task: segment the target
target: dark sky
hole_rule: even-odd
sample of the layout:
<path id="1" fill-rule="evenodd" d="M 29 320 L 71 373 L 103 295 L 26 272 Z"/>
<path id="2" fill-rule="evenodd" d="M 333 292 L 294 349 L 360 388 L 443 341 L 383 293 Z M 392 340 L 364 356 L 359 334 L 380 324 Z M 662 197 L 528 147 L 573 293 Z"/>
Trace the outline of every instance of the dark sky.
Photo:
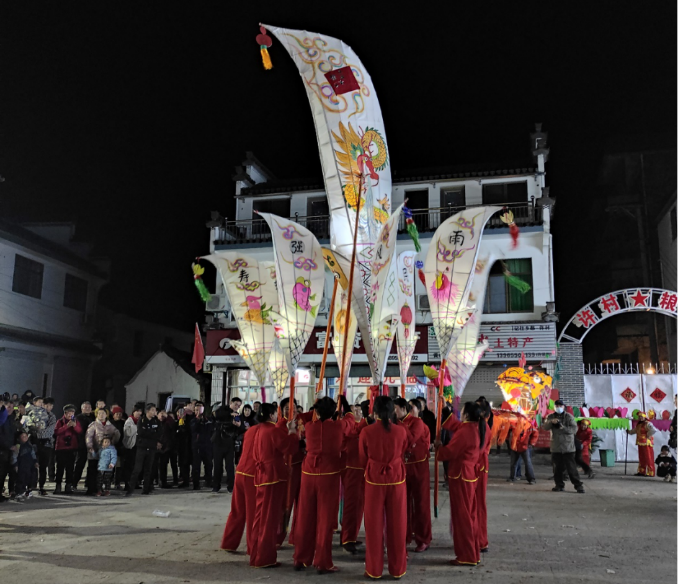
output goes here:
<path id="1" fill-rule="evenodd" d="M 95 243 L 97 252 L 112 259 L 112 280 L 99 297 L 104 303 L 131 313 L 190 329 L 202 309 L 189 272 L 192 257 L 208 252 L 208 233 L 204 225 L 212 209 L 233 216 L 233 169 L 250 149 L 281 178 L 321 176 L 311 115 L 303 86 L 290 58 L 276 42 L 270 51 L 275 69 L 264 72 L 255 40 L 259 21 L 338 36 L 353 47 L 371 75 L 380 98 L 394 170 L 523 159 L 528 156 L 528 135 L 536 121 L 543 122 L 552 150 L 546 178 L 558 202 L 556 222 L 556 273 L 558 309 L 567 315 L 589 299 L 585 290 L 571 291 L 572 282 L 580 278 L 588 240 L 579 225 L 598 167 L 602 146 L 614 135 L 650 131 L 676 133 L 676 8 L 672 2 L 529 2 L 415 3 L 417 11 L 396 10 L 393 3 L 209 2 L 4 2 L 0 7 L 0 172 L 7 180 L 0 185 L 0 211 L 5 216 L 36 219 L 78 219 L 78 237 Z"/>

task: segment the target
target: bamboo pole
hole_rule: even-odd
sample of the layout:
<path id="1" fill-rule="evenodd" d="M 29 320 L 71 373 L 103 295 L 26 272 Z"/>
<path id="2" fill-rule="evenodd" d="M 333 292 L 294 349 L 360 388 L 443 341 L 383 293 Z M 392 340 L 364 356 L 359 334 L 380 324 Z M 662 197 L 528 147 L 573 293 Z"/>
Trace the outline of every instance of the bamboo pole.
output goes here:
<path id="1" fill-rule="evenodd" d="M 352 292 L 355 266 L 357 251 L 357 242 L 359 226 L 359 217 L 364 176 L 361 173 L 357 198 L 357 206 L 354 233 L 353 236 L 353 245 L 348 285 L 347 310 L 347 320 L 344 332 L 343 345 L 343 353 L 338 394 L 338 398 L 343 394 L 343 388 L 346 376 L 346 370 L 347 356 L 349 352 L 347 349 L 352 300 Z M 337 400 L 337 411 L 340 411 L 340 399 Z"/>
<path id="2" fill-rule="evenodd" d="M 328 321 L 326 331 L 325 343 L 323 353 L 318 384 L 316 390 L 316 398 L 321 390 L 323 385 L 326 362 L 330 340 L 331 327 L 334 314 L 334 308 L 338 285 L 339 279 L 335 274 L 334 279 L 332 295 L 330 307 L 328 315 Z M 346 327 L 348 327 L 348 318 L 346 322 Z"/>
<path id="3" fill-rule="evenodd" d="M 406 396 L 406 385 L 405 383 L 401 383 L 401 396 L 404 400 Z"/>
<path id="4" fill-rule="evenodd" d="M 441 363 L 439 374 L 439 385 L 436 422 L 436 441 L 439 441 L 441 436 L 442 416 L 442 398 L 444 395 L 444 375 L 446 367 L 446 359 L 443 359 Z M 439 471 L 438 450 L 437 447 L 435 451 L 434 474 L 434 517 L 438 518 L 438 506 L 439 484 Z"/>
<path id="5" fill-rule="evenodd" d="M 288 457 L 288 474 L 285 519 L 285 530 L 287 530 L 292 509 L 292 487 L 291 489 L 292 482 L 291 478 L 292 470 L 292 456 L 291 453 Z M 290 393 L 288 407 L 288 421 L 295 419 L 296 415 L 296 409 L 294 401 L 295 397 L 295 375 L 293 374 L 290 379 Z"/>

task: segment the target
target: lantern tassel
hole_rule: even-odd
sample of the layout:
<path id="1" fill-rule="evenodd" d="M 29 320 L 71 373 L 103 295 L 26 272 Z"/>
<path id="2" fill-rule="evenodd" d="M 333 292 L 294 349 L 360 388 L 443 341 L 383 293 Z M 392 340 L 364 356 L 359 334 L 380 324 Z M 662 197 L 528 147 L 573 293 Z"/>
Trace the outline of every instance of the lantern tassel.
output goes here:
<path id="1" fill-rule="evenodd" d="M 265 70 L 271 70 L 273 67 L 271 59 L 266 45 L 261 45 L 260 50 L 262 58 L 263 65 Z"/>
<path id="2" fill-rule="evenodd" d="M 402 211 L 405 217 L 406 227 L 408 233 L 412 239 L 417 252 L 421 252 L 421 246 L 419 240 L 419 236 L 417 227 L 413 219 L 412 211 L 404 205 Z"/>

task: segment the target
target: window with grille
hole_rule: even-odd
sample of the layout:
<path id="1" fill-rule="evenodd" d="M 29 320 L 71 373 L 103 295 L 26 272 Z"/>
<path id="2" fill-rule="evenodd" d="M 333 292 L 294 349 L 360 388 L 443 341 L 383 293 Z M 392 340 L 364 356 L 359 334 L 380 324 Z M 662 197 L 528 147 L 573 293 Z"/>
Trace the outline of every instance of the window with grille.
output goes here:
<path id="1" fill-rule="evenodd" d="M 64 297 L 63 304 L 65 307 L 85 312 L 86 310 L 88 291 L 88 283 L 86 280 L 77 277 L 70 274 L 66 274 L 65 280 Z"/>
<path id="2" fill-rule="evenodd" d="M 527 181 L 523 182 L 482 184 L 482 200 L 484 205 L 500 205 L 508 203 L 527 202 L 528 198 Z"/>
<path id="3" fill-rule="evenodd" d="M 530 285 L 530 290 L 524 293 L 509 284 L 504 274 L 505 269 L 501 261 L 496 261 L 490 271 L 484 307 L 484 313 L 489 314 L 533 312 L 534 308 L 533 299 L 532 263 L 530 258 L 522 259 L 503 260 L 503 263 L 511 274 Z"/>
<path id="4" fill-rule="evenodd" d="M 12 291 L 38 299 L 41 299 L 44 269 L 44 264 L 17 254 L 15 257 L 15 262 L 13 278 Z"/>

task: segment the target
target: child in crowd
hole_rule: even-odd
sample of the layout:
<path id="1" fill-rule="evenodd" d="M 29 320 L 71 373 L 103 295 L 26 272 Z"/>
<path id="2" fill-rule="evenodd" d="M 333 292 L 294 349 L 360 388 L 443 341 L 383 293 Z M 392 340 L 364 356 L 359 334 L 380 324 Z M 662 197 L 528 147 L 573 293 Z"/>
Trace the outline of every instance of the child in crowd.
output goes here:
<path id="1" fill-rule="evenodd" d="M 117 449 L 112 445 L 110 437 L 103 437 L 101 444 L 101 449 L 98 454 L 98 472 L 97 491 L 96 496 L 110 496 L 110 488 L 114 470 L 117 462 Z"/>
<path id="2" fill-rule="evenodd" d="M 655 462 L 657 466 L 657 477 L 664 477 L 664 482 L 669 482 L 676 483 L 677 481 L 676 477 L 677 461 L 671 454 L 668 446 L 664 445 L 661 449 L 660 455 L 656 458 Z"/>
<path id="3" fill-rule="evenodd" d="M 29 434 L 25 431 L 21 431 L 19 435 L 19 442 L 13 454 L 12 465 L 17 475 L 15 491 L 17 502 L 32 497 L 31 487 L 36 481 L 39 466 L 34 446 L 29 441 Z"/>

